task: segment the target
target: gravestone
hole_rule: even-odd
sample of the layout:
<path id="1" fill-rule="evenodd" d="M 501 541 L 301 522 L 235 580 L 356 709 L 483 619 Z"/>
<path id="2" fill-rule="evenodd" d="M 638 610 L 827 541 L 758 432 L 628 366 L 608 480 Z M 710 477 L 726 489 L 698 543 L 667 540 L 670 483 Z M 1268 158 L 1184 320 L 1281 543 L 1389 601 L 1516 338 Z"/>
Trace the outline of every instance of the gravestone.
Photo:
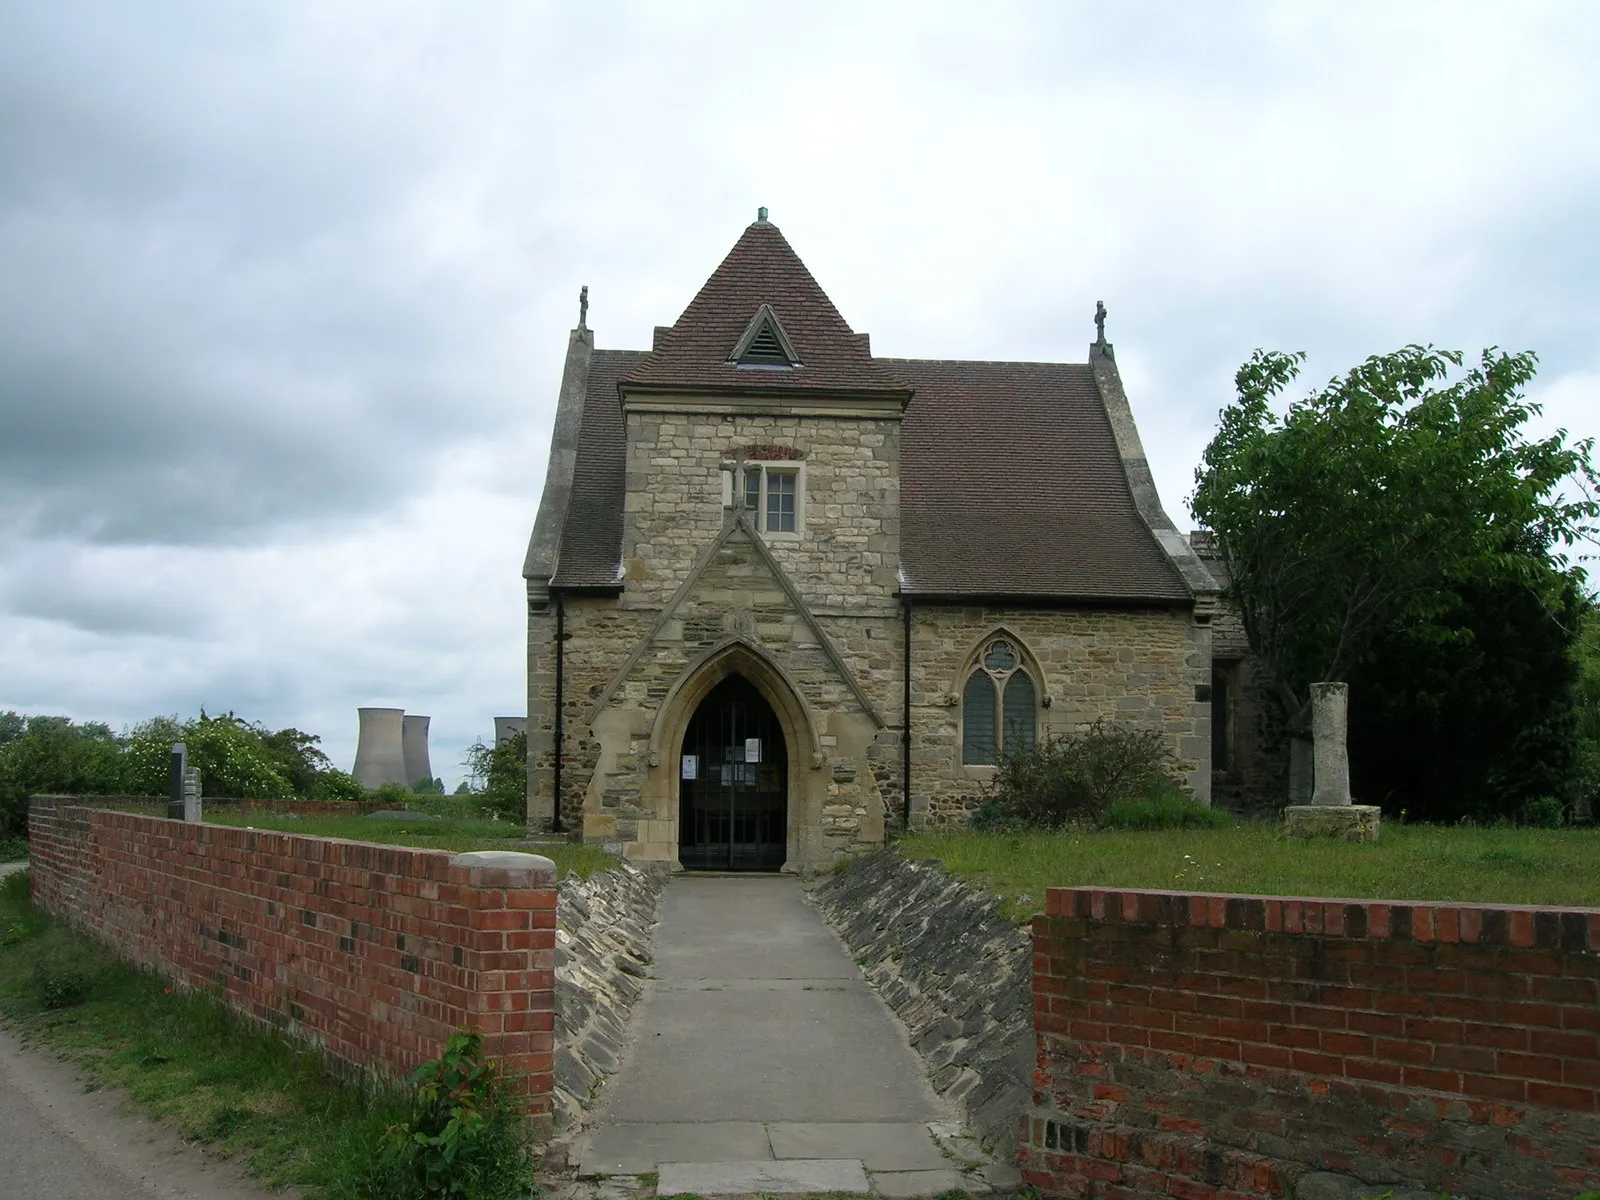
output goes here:
<path id="1" fill-rule="evenodd" d="M 169 819 L 183 820 L 185 816 L 185 787 L 187 776 L 187 766 L 186 745 L 180 742 L 172 745 L 170 762 L 168 804 L 167 815 Z"/>
<path id="2" fill-rule="evenodd" d="M 1285 833 L 1298 837 L 1333 837 L 1352 842 L 1374 842 L 1378 840 L 1380 810 L 1377 806 L 1353 804 L 1350 793 L 1347 742 L 1348 685 L 1341 682 L 1319 682 L 1311 685 L 1314 777 L 1310 804 L 1292 804 L 1285 808 Z"/>
<path id="3" fill-rule="evenodd" d="M 202 776 L 199 768 L 185 768 L 183 788 L 183 820 L 197 823 L 203 820 L 202 813 L 201 790 Z"/>

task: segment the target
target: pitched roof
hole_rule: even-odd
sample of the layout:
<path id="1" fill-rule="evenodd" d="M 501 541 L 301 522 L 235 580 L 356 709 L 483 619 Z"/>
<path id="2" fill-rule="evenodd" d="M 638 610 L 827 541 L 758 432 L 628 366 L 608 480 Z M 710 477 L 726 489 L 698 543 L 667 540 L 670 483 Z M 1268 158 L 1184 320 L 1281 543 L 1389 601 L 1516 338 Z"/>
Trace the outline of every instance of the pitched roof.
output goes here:
<path id="1" fill-rule="evenodd" d="M 891 360 L 886 364 L 916 387 L 900 431 L 902 588 L 909 594 L 1030 597 L 1120 602 L 1188 600 L 1192 593 L 1137 511 L 1107 412 L 1088 364 Z"/>
<path id="2" fill-rule="evenodd" d="M 1184 603 L 1196 595 L 1146 519 L 1178 538 L 1160 511 L 1138 447 L 1120 447 L 1107 404 L 1126 405 L 1108 353 L 1102 363 L 1114 396 L 1107 399 L 1090 364 L 873 359 L 865 338 L 854 335 L 774 225 L 752 224 L 672 328 L 661 333 L 654 352 L 595 350 L 589 360 L 574 476 L 551 587 L 610 588 L 620 587 L 626 450 L 620 391 L 636 388 L 769 394 L 794 390 L 864 392 L 912 396 L 903 416 L 900 443 L 901 588 L 908 595 L 1124 603 Z M 727 361 L 765 304 L 770 306 L 804 366 L 793 370 L 741 370 Z M 1148 494 L 1136 498 L 1130 471 Z"/>
<path id="3" fill-rule="evenodd" d="M 660 334 L 657 347 L 622 380 L 629 389 L 685 389 L 721 392 L 904 392 L 905 384 L 871 356 L 867 339 L 854 333 L 775 225 L 761 220 L 750 225 L 675 323 Z M 791 369 L 742 367 L 728 361 L 763 304 L 771 306 L 802 365 Z"/>
<path id="4" fill-rule="evenodd" d="M 645 351 L 594 350 L 590 359 L 577 461 L 552 587 L 608 587 L 618 585 L 622 535 L 625 461 L 625 431 L 617 387 L 620 377 L 647 357 Z"/>
<path id="5" fill-rule="evenodd" d="M 917 387 L 902 424 L 900 460 L 902 587 L 909 595 L 1031 598 L 1129 603 L 1184 601 L 1191 593 L 1136 511 L 1109 422 L 1089 365 L 891 359 L 886 365 Z M 617 391 L 617 381 L 646 357 L 642 352 L 595 350 L 591 363 L 572 495 L 552 587 L 617 587 L 623 532 L 625 432 Z"/>

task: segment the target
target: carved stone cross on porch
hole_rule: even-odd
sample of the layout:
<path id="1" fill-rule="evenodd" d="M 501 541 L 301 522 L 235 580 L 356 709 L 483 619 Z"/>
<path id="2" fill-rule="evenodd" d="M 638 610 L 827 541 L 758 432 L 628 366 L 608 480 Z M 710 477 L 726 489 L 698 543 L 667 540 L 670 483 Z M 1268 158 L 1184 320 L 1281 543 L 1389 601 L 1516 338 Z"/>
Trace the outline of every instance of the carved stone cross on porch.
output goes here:
<path id="1" fill-rule="evenodd" d="M 745 449 L 741 446 L 732 459 L 724 459 L 720 464 L 720 470 L 730 473 L 729 488 L 730 499 L 729 508 L 737 514 L 748 511 L 746 504 L 746 494 L 744 484 L 744 470 L 746 463 Z"/>

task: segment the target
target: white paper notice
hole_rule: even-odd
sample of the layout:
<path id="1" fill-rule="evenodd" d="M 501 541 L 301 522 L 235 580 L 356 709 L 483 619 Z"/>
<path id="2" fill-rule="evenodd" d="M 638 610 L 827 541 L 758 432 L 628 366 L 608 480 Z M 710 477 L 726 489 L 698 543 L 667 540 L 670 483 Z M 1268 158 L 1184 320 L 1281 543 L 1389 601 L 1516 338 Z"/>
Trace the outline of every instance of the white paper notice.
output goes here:
<path id="1" fill-rule="evenodd" d="M 696 780 L 698 773 L 698 755 L 683 755 L 681 759 L 681 779 L 686 780 Z"/>
<path id="2" fill-rule="evenodd" d="M 745 744 L 745 762 L 750 763 L 758 763 L 762 761 L 761 754 L 761 740 L 757 738 L 747 738 Z"/>

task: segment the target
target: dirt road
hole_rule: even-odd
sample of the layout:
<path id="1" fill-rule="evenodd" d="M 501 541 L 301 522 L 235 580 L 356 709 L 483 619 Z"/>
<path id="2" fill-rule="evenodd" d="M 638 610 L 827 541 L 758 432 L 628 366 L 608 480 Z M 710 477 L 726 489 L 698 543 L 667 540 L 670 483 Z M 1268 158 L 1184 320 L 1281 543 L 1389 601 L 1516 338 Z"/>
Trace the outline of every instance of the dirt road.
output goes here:
<path id="1" fill-rule="evenodd" d="M 167 1129 L 139 1116 L 123 1115 L 123 1097 L 115 1092 L 85 1092 L 81 1079 L 72 1068 L 22 1044 L 12 1032 L 0 1026 L 0 1193 L 12 1200 L 172 1200 L 203 1197 L 209 1200 L 261 1200 L 272 1195 L 284 1200 L 294 1193 L 273 1193 L 249 1184 L 235 1165 L 211 1160 Z"/>

